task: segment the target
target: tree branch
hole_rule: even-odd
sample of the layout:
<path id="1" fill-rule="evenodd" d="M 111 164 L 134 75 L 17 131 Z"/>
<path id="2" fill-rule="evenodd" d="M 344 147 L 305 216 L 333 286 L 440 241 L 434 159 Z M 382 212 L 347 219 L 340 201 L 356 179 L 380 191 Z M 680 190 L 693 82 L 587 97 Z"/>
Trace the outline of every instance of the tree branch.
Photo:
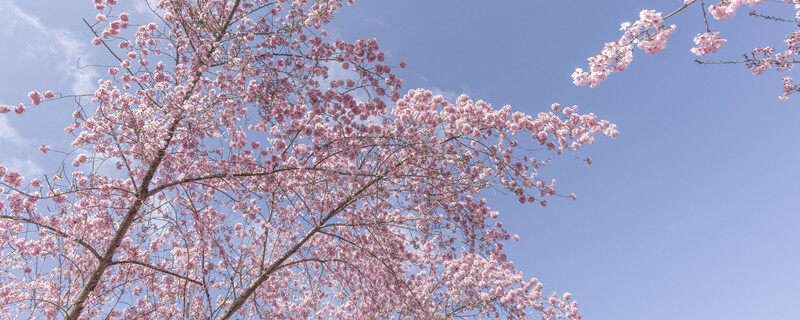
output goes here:
<path id="1" fill-rule="evenodd" d="M 190 278 L 170 271 L 165 269 L 161 268 L 145 263 L 137 261 L 131 260 L 119 260 L 117 261 L 113 261 L 110 265 L 127 264 L 131 264 L 138 265 L 144 267 L 179 278 L 199 285 L 203 285 L 203 283 L 199 281 Z"/>

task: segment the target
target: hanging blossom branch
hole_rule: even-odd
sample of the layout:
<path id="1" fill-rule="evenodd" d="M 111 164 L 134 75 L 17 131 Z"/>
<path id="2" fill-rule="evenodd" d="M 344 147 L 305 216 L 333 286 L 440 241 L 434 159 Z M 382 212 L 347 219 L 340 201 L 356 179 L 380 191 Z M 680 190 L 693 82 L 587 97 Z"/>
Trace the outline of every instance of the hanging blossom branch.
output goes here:
<path id="1" fill-rule="evenodd" d="M 633 59 L 633 44 L 637 46 L 648 54 L 660 53 L 666 45 L 667 40 L 675 30 L 674 24 L 668 27 L 663 24 L 664 20 L 694 4 L 698 4 L 702 12 L 706 28 L 705 32 L 694 37 L 694 46 L 689 50 L 697 56 L 704 56 L 717 52 L 728 40 L 721 37 L 719 32 L 712 32 L 708 21 L 707 12 L 716 20 L 723 20 L 733 17 L 742 5 L 753 6 L 763 5 L 764 0 L 725 0 L 709 6 L 706 11 L 705 1 L 684 0 L 684 4 L 676 10 L 664 17 L 652 10 L 643 10 L 640 14 L 640 19 L 632 24 L 622 23 L 623 36 L 619 40 L 606 44 L 604 48 L 598 55 L 589 58 L 589 72 L 578 67 L 572 75 L 575 84 L 581 86 L 597 87 L 612 73 L 626 70 Z M 750 16 L 776 22 L 787 22 L 796 23 L 798 29 L 790 32 L 784 41 L 788 49 L 780 51 L 770 46 L 756 47 L 752 52 L 745 54 L 745 59 L 726 61 L 695 61 L 701 64 L 743 64 L 755 74 L 759 75 L 771 69 L 781 72 L 792 70 L 795 63 L 794 58 L 800 54 L 800 0 L 781 0 L 782 3 L 793 5 L 793 18 L 789 18 L 766 15 L 751 10 Z M 783 77 L 782 94 L 779 98 L 785 100 L 789 95 L 800 91 L 800 86 L 795 85 L 793 78 Z M 643 33 L 649 36 L 642 39 L 638 37 Z"/>

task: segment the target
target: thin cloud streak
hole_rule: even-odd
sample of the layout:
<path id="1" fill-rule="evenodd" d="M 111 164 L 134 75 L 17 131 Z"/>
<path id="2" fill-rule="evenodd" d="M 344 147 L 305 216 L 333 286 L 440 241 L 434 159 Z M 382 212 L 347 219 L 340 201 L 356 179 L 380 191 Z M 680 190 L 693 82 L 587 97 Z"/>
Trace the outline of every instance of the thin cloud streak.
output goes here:
<path id="1" fill-rule="evenodd" d="M 89 58 L 89 54 L 85 50 L 85 46 L 81 40 L 68 30 L 57 28 L 50 28 L 41 23 L 40 19 L 25 12 L 11 0 L 0 0 L 0 21 L 4 21 L 6 25 L 1 32 L 8 36 L 14 36 L 17 30 L 26 30 L 26 35 L 33 38 L 26 39 L 28 43 L 34 43 L 38 45 L 43 45 L 45 50 L 49 53 L 63 56 L 60 68 L 73 83 L 71 89 L 73 94 L 91 93 L 94 87 L 93 80 L 97 77 L 97 72 L 91 68 L 77 69 L 77 58 Z"/>
<path id="2" fill-rule="evenodd" d="M 20 145 L 25 143 L 26 141 L 9 122 L 5 116 L 0 116 L 0 140 L 7 141 L 15 145 Z"/>
<path id="3" fill-rule="evenodd" d="M 8 161 L 4 161 L 6 165 L 10 170 L 20 172 L 24 176 L 35 176 L 39 175 L 43 173 L 43 168 L 33 161 L 29 159 L 22 159 L 14 157 Z"/>

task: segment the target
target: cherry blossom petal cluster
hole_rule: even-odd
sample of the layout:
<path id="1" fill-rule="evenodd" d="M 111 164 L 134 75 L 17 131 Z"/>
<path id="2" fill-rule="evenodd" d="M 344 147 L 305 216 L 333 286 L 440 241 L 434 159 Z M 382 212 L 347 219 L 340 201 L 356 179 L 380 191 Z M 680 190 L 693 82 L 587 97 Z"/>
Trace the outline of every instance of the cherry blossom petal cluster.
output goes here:
<path id="1" fill-rule="evenodd" d="M 328 0 L 249 0 L 205 1 L 163 0 L 153 3 L 157 22 L 120 12 L 115 0 L 94 0 L 93 44 L 109 53 L 108 73 L 68 122 L 64 132 L 72 136 L 71 144 L 39 147 L 43 153 L 67 149 L 64 164 L 46 175 L 29 178 L 0 166 L 0 251 L 0 314 L 21 314 L 32 318 L 209 319 L 259 318 L 304 319 L 372 319 L 379 317 L 438 319 L 475 316 L 489 318 L 581 319 L 577 303 L 569 293 L 546 292 L 540 280 L 523 276 L 505 254 L 505 243 L 519 239 L 504 229 L 502 219 L 483 196 L 502 189 L 526 205 L 544 206 L 560 195 L 554 178 L 546 176 L 548 165 L 565 154 L 592 163 L 592 159 L 581 155 L 584 146 L 620 134 L 613 123 L 559 104 L 531 115 L 462 95 L 452 102 L 425 89 L 402 91 L 403 80 L 395 73 L 405 62 L 394 64 L 375 38 L 351 41 L 331 40 L 325 28 L 339 10 L 354 1 Z M 596 64 L 621 71 L 628 62 L 610 56 L 637 46 L 648 52 L 659 52 L 674 28 L 664 26 L 660 14 L 648 10 Z M 34 105 L 56 94 L 33 91 L 29 97 Z M 0 108 L 8 112 L 25 106 Z"/>
<path id="2" fill-rule="evenodd" d="M 676 29 L 676 25 L 665 25 L 661 13 L 653 10 L 642 10 L 639 15 L 639 19 L 633 23 L 628 22 L 622 23 L 620 29 L 623 33 L 619 40 L 605 44 L 600 53 L 588 59 L 589 63 L 589 70 L 585 71 L 580 68 L 576 68 L 572 75 L 574 84 L 580 86 L 598 87 L 611 73 L 625 71 L 633 59 L 633 45 L 649 54 L 660 53 L 665 47 L 668 39 Z"/>
<path id="3" fill-rule="evenodd" d="M 715 19 L 727 19 L 735 15 L 736 12 L 741 5 L 746 5 L 753 6 L 761 4 L 765 1 L 763 0 L 723 0 L 717 4 L 711 5 L 708 9 Z"/>
<path id="4" fill-rule="evenodd" d="M 690 49 L 691 52 L 698 56 L 704 56 L 715 52 L 724 45 L 727 40 L 720 37 L 718 32 L 711 33 L 707 32 L 702 34 L 698 34 L 694 39 L 696 46 Z"/>
<path id="5" fill-rule="evenodd" d="M 686 9 L 694 4 L 701 5 L 705 2 L 694 0 L 683 0 L 684 5 L 668 15 L 664 18 L 653 10 L 644 10 L 640 12 L 640 19 L 634 23 L 623 23 L 621 27 L 624 33 L 618 41 L 607 43 L 599 54 L 589 58 L 589 71 L 578 68 L 572 73 L 574 85 L 596 87 L 612 73 L 626 70 L 632 61 L 634 44 L 647 53 L 657 53 L 663 50 L 666 45 L 666 41 L 676 29 L 674 25 L 667 27 L 662 21 Z M 781 72 L 792 70 L 797 61 L 796 57 L 800 52 L 797 48 L 800 44 L 800 30 L 793 30 L 785 39 L 788 50 L 780 51 L 771 46 L 758 46 L 745 55 L 745 60 L 708 62 L 696 60 L 700 63 L 742 63 L 755 74 L 760 75 L 771 69 Z M 726 44 L 727 40 L 719 36 L 718 32 L 711 32 L 709 21 L 705 19 L 706 32 L 697 35 L 694 39 L 694 46 L 689 51 L 698 56 L 704 56 L 714 53 Z M 723 20 L 732 17 L 743 5 L 754 6 L 763 4 L 765 0 L 723 0 L 709 6 L 708 11 L 714 19 Z M 795 19 L 777 16 L 764 15 L 754 11 L 749 15 L 775 22 L 796 22 L 800 17 L 800 0 L 782 0 L 783 3 L 793 5 L 793 14 Z M 779 98 L 785 100 L 787 96 L 795 92 L 792 77 L 784 77 L 781 85 L 782 94 Z M 699 8 L 705 18 L 706 8 Z"/>

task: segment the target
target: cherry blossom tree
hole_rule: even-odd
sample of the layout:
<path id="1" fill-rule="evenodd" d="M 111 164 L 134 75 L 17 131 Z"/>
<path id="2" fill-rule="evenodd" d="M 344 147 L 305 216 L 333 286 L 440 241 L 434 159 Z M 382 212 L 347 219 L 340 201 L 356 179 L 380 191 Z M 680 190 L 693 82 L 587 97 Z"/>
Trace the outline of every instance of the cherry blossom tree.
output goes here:
<path id="1" fill-rule="evenodd" d="M 597 87 L 613 73 L 626 70 L 633 60 L 634 45 L 648 54 L 660 53 L 666 46 L 668 38 L 676 31 L 676 25 L 667 25 L 666 20 L 679 13 L 695 8 L 705 25 L 705 30 L 694 38 L 694 46 L 689 51 L 698 56 L 704 56 L 714 53 L 726 43 L 727 39 L 720 36 L 719 32 L 712 32 L 712 23 L 716 20 L 723 20 L 731 18 L 748 7 L 754 8 L 747 14 L 752 17 L 778 23 L 794 25 L 793 29 L 786 37 L 781 47 L 767 46 L 756 46 L 751 52 L 745 53 L 741 59 L 714 61 L 694 60 L 701 64 L 743 64 L 757 76 L 771 69 L 780 72 L 790 71 L 799 62 L 800 48 L 800 0 L 725 0 L 719 1 L 683 0 L 683 4 L 673 11 L 665 15 L 655 10 L 641 10 L 638 21 L 622 23 L 620 29 L 623 33 L 619 39 L 605 44 L 600 53 L 588 58 L 589 66 L 587 72 L 578 67 L 572 75 L 575 84 L 579 86 Z M 786 76 L 782 78 L 780 99 L 785 100 L 792 94 L 800 91 L 800 86 L 796 85 L 792 77 Z M 781 16 L 765 15 L 753 9 L 764 4 L 769 3 L 775 11 L 785 13 Z"/>
<path id="2" fill-rule="evenodd" d="M 539 172 L 560 154 L 579 157 L 579 149 L 599 136 L 618 136 L 614 124 L 557 104 L 534 116 L 462 96 L 451 102 L 422 88 L 403 92 L 397 72 L 405 63 L 390 64 L 374 38 L 349 42 L 329 38 L 324 27 L 349 0 L 163 0 L 152 4 L 154 21 L 141 21 L 118 9 L 117 0 L 93 0 L 97 16 L 85 22 L 97 50 L 105 52 L 110 65 L 93 93 L 83 96 L 64 132 L 75 136 L 70 145 L 41 146 L 42 157 L 65 157 L 64 164 L 41 176 L 25 177 L 0 165 L 3 198 L 0 207 L 0 318 L 92 319 L 295 319 L 299 318 L 344 319 L 409 318 L 423 319 L 528 317 L 581 319 L 571 294 L 546 293 L 537 278 L 525 278 L 503 252 L 505 242 L 519 238 L 508 233 L 481 193 L 488 190 L 506 190 L 524 204 L 543 206 L 556 194 L 555 182 Z M 48 90 L 29 92 L 30 103 L 0 107 L 1 113 L 34 114 L 53 101 L 72 97 Z M 671 32 L 653 12 L 632 28 L 656 28 L 663 39 Z M 664 45 L 656 42 L 645 46 L 654 52 Z"/>

